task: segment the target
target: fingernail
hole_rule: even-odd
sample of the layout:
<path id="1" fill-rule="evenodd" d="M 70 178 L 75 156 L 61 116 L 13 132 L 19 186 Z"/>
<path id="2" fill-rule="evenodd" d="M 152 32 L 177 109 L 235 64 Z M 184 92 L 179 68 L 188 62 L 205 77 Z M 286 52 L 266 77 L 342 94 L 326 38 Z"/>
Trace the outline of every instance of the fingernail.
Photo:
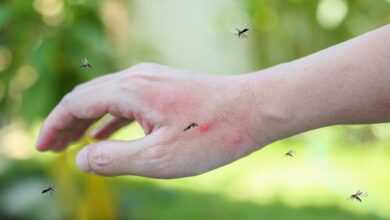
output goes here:
<path id="1" fill-rule="evenodd" d="M 90 172 L 90 168 L 88 160 L 88 155 L 89 151 L 88 147 L 85 147 L 79 152 L 76 158 L 76 163 L 79 168 L 84 171 L 89 172 Z"/>

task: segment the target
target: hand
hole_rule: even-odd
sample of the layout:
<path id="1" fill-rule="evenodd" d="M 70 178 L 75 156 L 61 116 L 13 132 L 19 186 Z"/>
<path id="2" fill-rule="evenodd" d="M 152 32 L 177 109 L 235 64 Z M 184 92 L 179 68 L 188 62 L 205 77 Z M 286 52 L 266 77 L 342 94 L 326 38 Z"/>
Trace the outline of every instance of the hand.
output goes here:
<path id="1" fill-rule="evenodd" d="M 102 175 L 118 175 L 125 174 L 164 178 L 172 178 L 196 175 L 231 162 L 248 154 L 271 142 L 313 129 L 338 124 L 377 123 L 390 121 L 390 88 L 389 61 L 382 58 L 390 56 L 390 44 L 386 44 L 390 35 L 390 24 L 346 42 L 297 60 L 254 73 L 237 76 L 220 76 L 216 77 L 189 74 L 183 71 L 153 64 L 141 64 L 127 70 L 95 79 L 80 86 L 66 96 L 47 118 L 43 126 L 37 144 L 39 150 L 62 150 L 70 142 L 80 138 L 90 125 L 107 113 L 114 116 L 91 134 L 96 138 L 106 138 L 118 129 L 134 120 L 138 121 L 144 129 L 146 137 L 132 141 L 104 141 L 87 146 L 78 154 L 77 163 L 82 170 Z M 199 126 L 184 129 L 194 122 Z"/>
<path id="2" fill-rule="evenodd" d="M 66 95 L 50 114 L 43 124 L 37 145 L 39 150 L 44 151 L 50 150 L 57 151 L 64 149 L 69 143 L 80 138 L 90 125 L 107 113 L 113 115 L 91 134 L 94 138 L 105 139 L 121 127 L 135 120 L 143 127 L 146 136 L 137 140 L 127 141 L 121 141 L 111 140 L 98 142 L 87 146 L 80 151 L 77 157 L 77 165 L 83 170 L 101 175 L 135 175 L 159 178 L 173 178 L 197 175 L 231 162 L 246 155 L 260 147 L 253 138 L 254 133 L 250 132 L 255 126 L 251 120 L 251 108 L 247 93 L 247 89 L 238 76 L 210 76 L 190 74 L 184 71 L 154 64 L 141 64 L 123 71 L 98 78 L 76 87 L 73 91 Z M 194 127 L 186 128 L 193 123 L 197 123 Z"/>

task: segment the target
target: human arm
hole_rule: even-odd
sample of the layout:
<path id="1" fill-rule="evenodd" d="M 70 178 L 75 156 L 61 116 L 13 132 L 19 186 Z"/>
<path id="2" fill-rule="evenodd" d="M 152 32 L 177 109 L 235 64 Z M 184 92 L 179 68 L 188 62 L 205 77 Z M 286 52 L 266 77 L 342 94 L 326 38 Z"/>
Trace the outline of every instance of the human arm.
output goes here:
<path id="1" fill-rule="evenodd" d="M 78 163 L 81 169 L 101 175 L 136 175 L 160 178 L 175 178 L 200 174 L 236 160 L 274 141 L 309 130 L 335 124 L 385 122 L 390 120 L 390 88 L 390 64 L 387 60 L 390 54 L 390 47 L 386 40 L 390 38 L 390 25 L 384 27 L 354 39 L 298 60 L 253 73 L 234 76 L 213 76 L 189 74 L 185 71 L 153 64 L 142 64 L 120 72 L 95 79 L 80 86 L 66 96 L 49 115 L 42 127 L 37 145 L 39 150 L 60 150 L 65 148 L 68 143 L 79 138 L 91 124 L 107 113 L 116 116 L 93 134 L 98 138 L 105 138 L 117 129 L 133 120 L 137 120 L 145 130 L 146 137 L 137 140 L 129 141 L 102 141 L 85 147 L 78 155 Z M 199 126 L 183 131 L 191 122 L 196 122 Z"/>
<path id="2" fill-rule="evenodd" d="M 297 60 L 276 66 L 272 68 L 255 73 L 246 75 L 247 81 L 252 83 L 251 88 L 255 88 L 255 97 L 264 96 L 260 98 L 256 108 L 266 108 L 258 113 L 268 115 L 271 142 L 292 135 L 313 129 L 338 124 L 350 124 L 381 123 L 390 121 L 390 24 L 383 27 L 342 43 Z"/>

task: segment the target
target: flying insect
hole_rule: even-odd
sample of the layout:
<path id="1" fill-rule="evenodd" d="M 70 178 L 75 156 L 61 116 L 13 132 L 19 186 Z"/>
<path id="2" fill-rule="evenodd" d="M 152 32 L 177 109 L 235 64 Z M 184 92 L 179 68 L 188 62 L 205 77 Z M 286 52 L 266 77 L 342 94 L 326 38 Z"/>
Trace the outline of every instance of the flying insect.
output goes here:
<path id="1" fill-rule="evenodd" d="M 194 123 L 192 123 L 183 130 L 184 132 L 194 127 L 198 126 L 198 124 L 197 124 L 193 122 Z"/>
<path id="2" fill-rule="evenodd" d="M 352 199 L 354 199 L 360 202 L 362 202 L 362 198 L 360 197 L 366 197 L 368 196 L 367 192 L 364 193 L 359 190 L 360 191 L 358 191 L 350 196 L 350 199 L 354 200 Z"/>
<path id="3" fill-rule="evenodd" d="M 293 157 L 295 152 L 291 150 L 290 150 L 284 155 L 286 156 Z"/>
<path id="4" fill-rule="evenodd" d="M 237 33 L 234 34 L 237 35 L 240 39 L 243 38 L 247 38 L 246 34 L 245 33 L 249 31 L 249 28 L 245 28 L 241 30 L 237 28 L 236 27 Z"/>
<path id="5" fill-rule="evenodd" d="M 88 62 L 87 58 L 83 58 L 81 67 L 79 67 L 83 69 L 88 68 L 92 68 L 92 65 Z"/>
<path id="6" fill-rule="evenodd" d="M 47 188 L 43 189 L 41 193 L 43 194 L 47 193 L 52 194 L 54 191 L 54 189 L 50 184 Z"/>

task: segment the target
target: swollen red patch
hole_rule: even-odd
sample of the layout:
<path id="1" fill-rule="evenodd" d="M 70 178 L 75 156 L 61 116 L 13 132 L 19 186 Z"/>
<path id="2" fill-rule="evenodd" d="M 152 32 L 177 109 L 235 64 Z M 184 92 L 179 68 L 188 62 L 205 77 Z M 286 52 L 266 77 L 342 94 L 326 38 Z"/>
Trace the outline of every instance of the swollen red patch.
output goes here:
<path id="1" fill-rule="evenodd" d="M 204 123 L 199 126 L 199 130 L 202 132 L 207 132 L 210 126 L 208 123 Z"/>

